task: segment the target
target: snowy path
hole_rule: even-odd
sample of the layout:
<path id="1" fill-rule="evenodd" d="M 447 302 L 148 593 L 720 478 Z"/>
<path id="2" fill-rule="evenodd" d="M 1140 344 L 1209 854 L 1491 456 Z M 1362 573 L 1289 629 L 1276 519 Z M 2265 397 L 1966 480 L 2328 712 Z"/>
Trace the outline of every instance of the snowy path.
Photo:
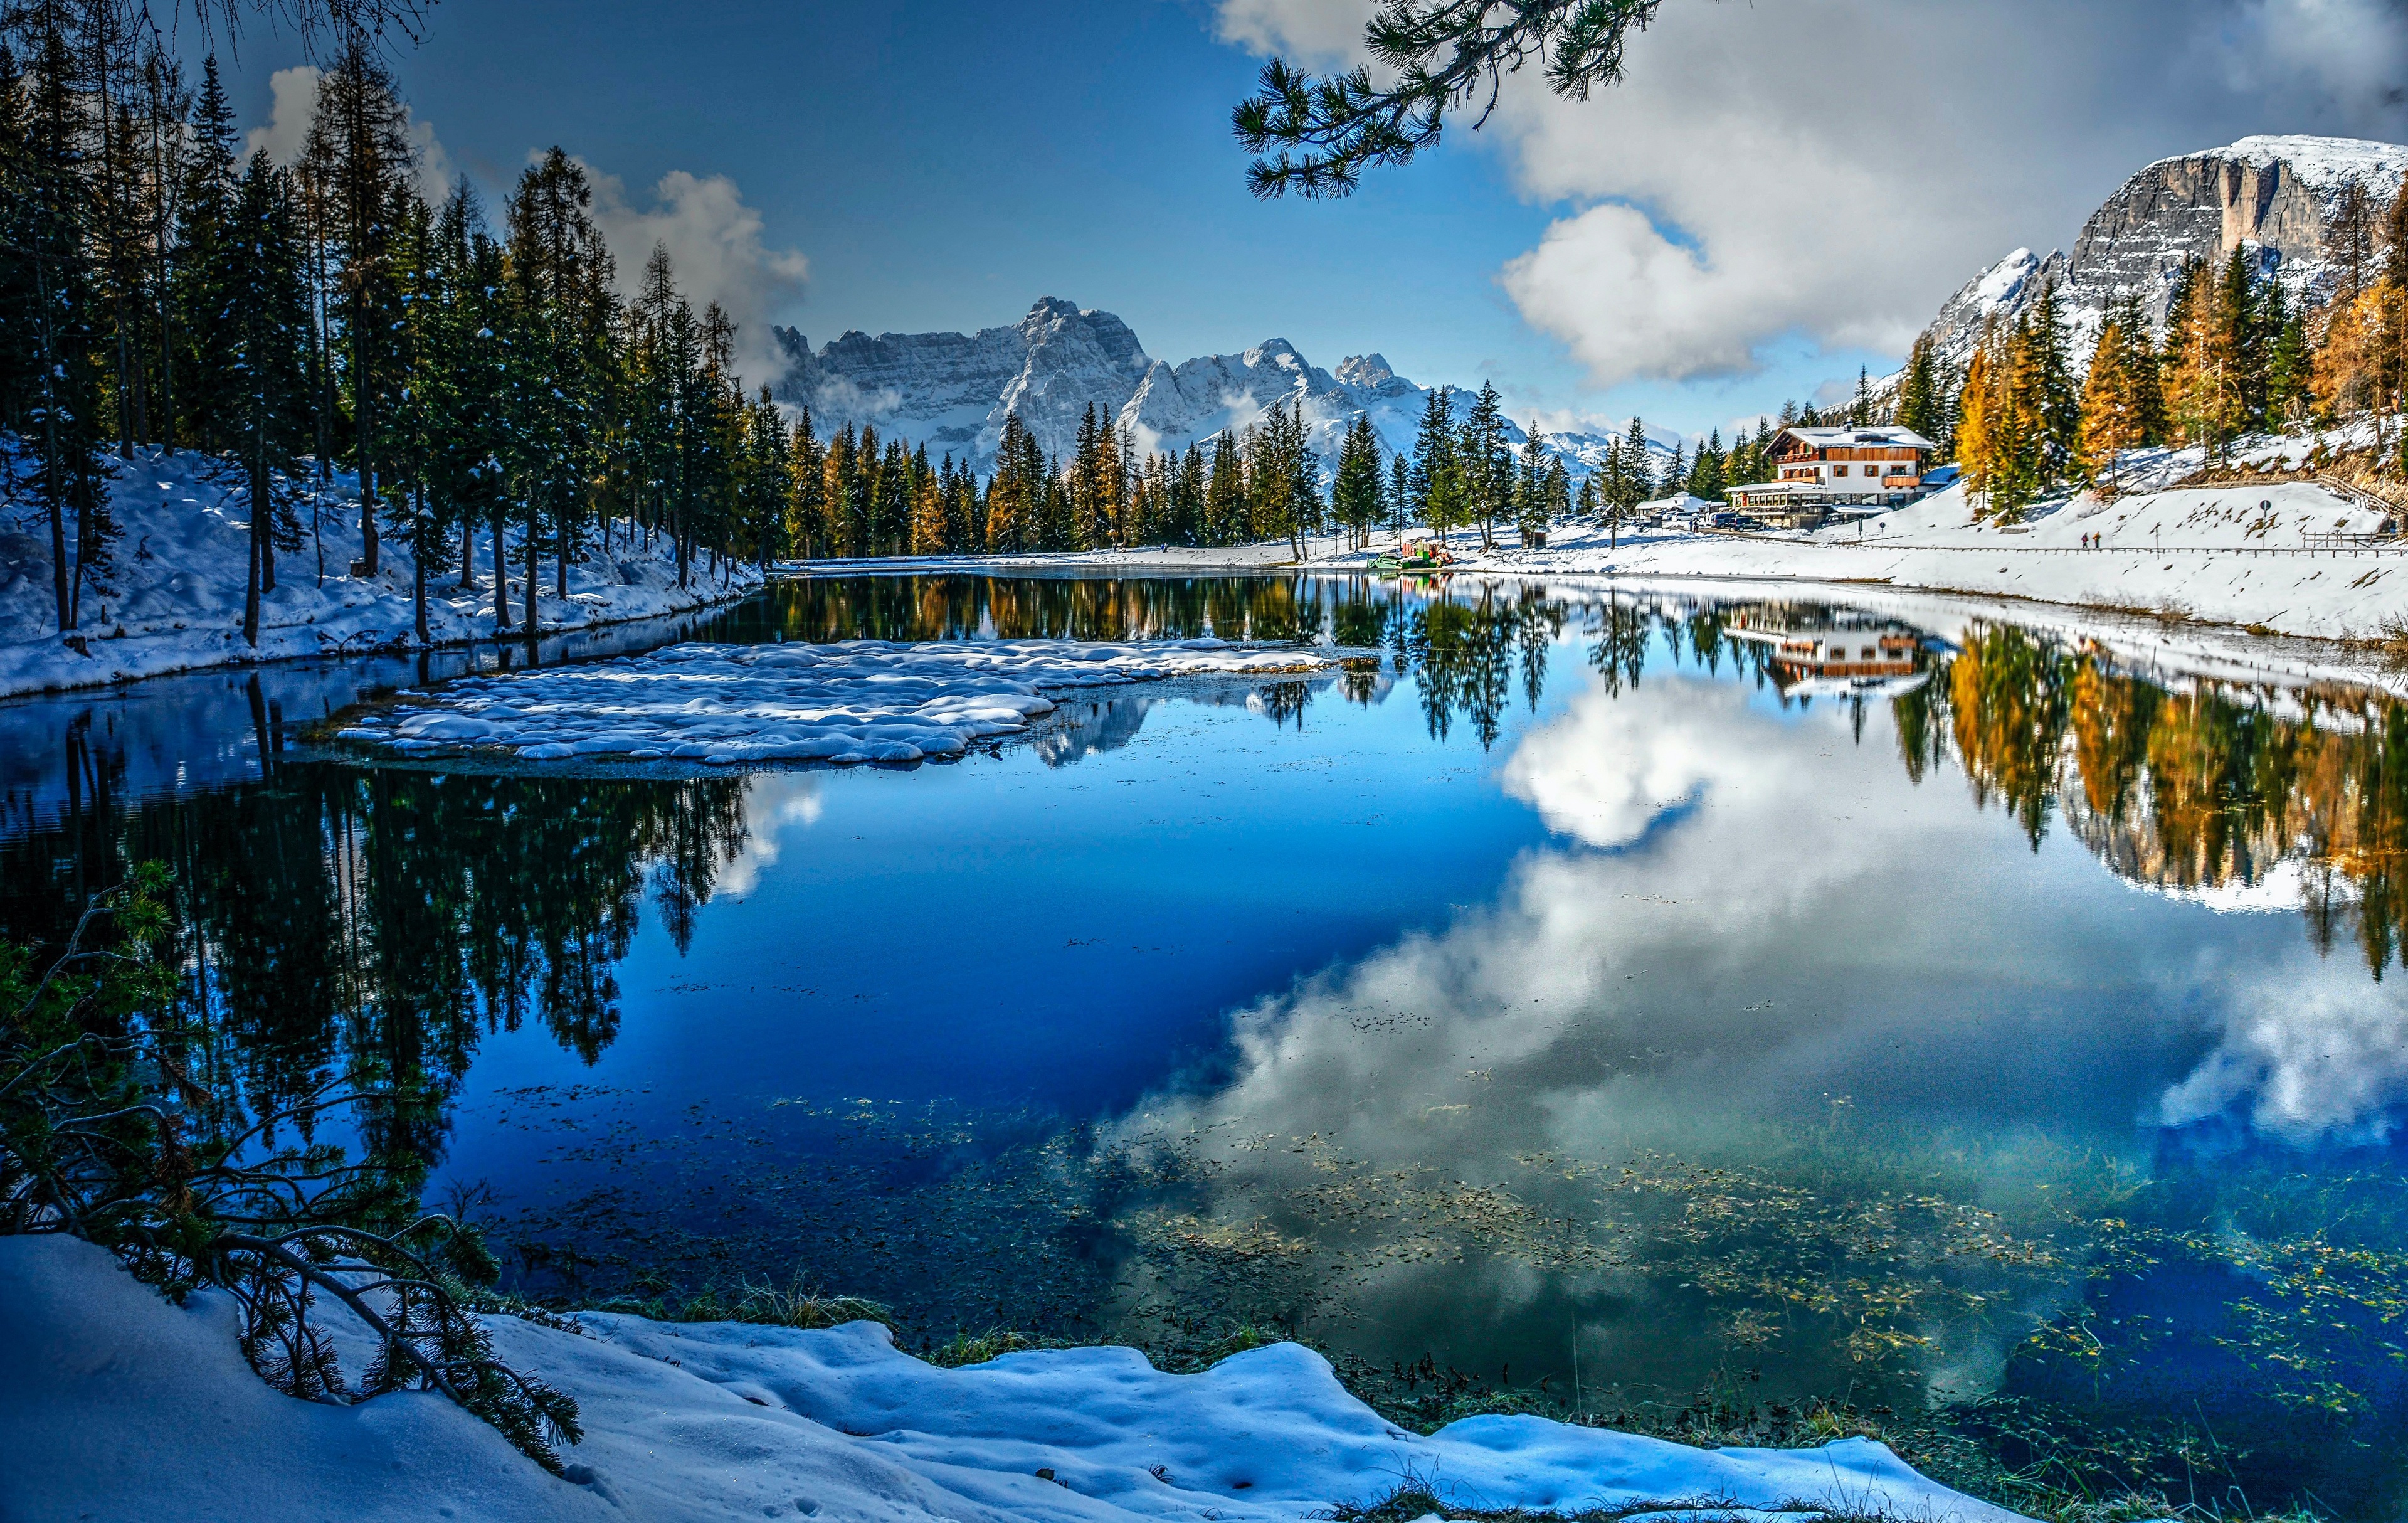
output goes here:
<path id="1" fill-rule="evenodd" d="M 1559 1509 L 1708 1501 L 1721 1508 L 1828 1508 L 1940 1523 L 2010 1523 L 2011 1515 L 1922 1478 L 1876 1443 L 1853 1439 L 1809 1450 L 1705 1450 L 1527 1417 L 1472 1417 L 1425 1439 L 1394 1427 L 1343 1391 L 1320 1356 L 1290 1343 L 1238 1354 L 1200 1375 L 1163 1375 L 1132 1349 L 1097 1348 L 1010 1355 L 986 1365 L 942 1371 L 896 1350 L 874 1323 L 813 1332 L 732 1323 L 675 1325 L 586 1313 L 582 1335 L 505 1317 L 487 1320 L 500 1357 L 565 1388 L 580 1401 L 586 1438 L 564 1454 L 571 1479 L 555 1479 L 509 1448 L 497 1433 L 437 1396 L 402 1393 L 349 1408 L 301 1402 L 269 1390 L 240 1359 L 230 1302 L 205 1291 L 180 1310 L 130 1278 L 101 1250 L 61 1237 L 0 1240 L 0 1466 L 11 1516 L 308 1523 L 322 1520 L 728 1519 L 733 1517 L 1124 1523 L 1138 1519 L 1300 1519 L 1386 1494 L 1409 1478 L 1464 1506 Z"/>

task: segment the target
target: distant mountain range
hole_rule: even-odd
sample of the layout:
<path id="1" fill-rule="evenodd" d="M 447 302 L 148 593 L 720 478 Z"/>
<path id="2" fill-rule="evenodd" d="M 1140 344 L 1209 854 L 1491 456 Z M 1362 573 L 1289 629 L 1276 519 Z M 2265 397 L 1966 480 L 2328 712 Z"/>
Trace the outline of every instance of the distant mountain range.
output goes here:
<path id="1" fill-rule="evenodd" d="M 2071 248 L 2041 256 L 2020 248 L 1961 286 L 1927 328 L 1940 352 L 1961 369 L 1991 317 L 2010 322 L 2035 299 L 2043 282 L 2053 279 L 2073 336 L 2072 352 L 2085 363 L 2107 309 L 2130 295 L 2138 295 L 2154 323 L 2164 323 L 2176 274 L 2188 258 L 2224 259 L 2239 245 L 2252 248 L 2260 269 L 2282 282 L 2295 300 L 2322 301 L 2335 285 L 2330 240 L 2344 188 L 2353 179 L 2365 188 L 2376 216 L 2399 190 L 2408 164 L 2408 146 L 2363 140 L 2309 136 L 2249 136 L 2226 147 L 2160 160 L 2133 174 L 2087 221 Z"/>
<path id="2" fill-rule="evenodd" d="M 1044 296 L 1017 323 L 975 333 L 845 334 L 815 350 L 791 327 L 772 330 L 788 366 L 772 389 L 779 400 L 810 407 L 824 434 L 850 422 L 991 471 L 1005 420 L 1014 409 L 1047 452 L 1068 457 L 1089 405 L 1134 438 L 1140 451 L 1179 451 L 1258 422 L 1273 405 L 1299 404 L 1326 468 L 1334 464 L 1340 437 L 1355 417 L 1368 414 L 1387 450 L 1410 452 L 1428 390 L 1401 377 L 1377 353 L 1347 357 L 1332 372 L 1312 365 L 1285 339 L 1273 338 L 1240 352 L 1201 356 L 1175 364 L 1149 357 L 1128 324 L 1113 314 Z M 1610 434 L 1569 432 L 1546 436 L 1546 446 L 1565 458 L 1576 479 L 1603 460 Z M 1659 454 L 1670 454 L 1672 442 L 1650 440 Z M 1469 401 L 1458 389 L 1457 409 Z"/>

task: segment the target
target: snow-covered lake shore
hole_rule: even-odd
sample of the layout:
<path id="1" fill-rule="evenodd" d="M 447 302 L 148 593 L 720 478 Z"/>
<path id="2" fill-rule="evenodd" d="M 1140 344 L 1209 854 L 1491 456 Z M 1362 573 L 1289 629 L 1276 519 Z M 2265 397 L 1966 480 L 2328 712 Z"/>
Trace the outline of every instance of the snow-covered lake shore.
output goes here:
<path id="1" fill-rule="evenodd" d="M 311 538 L 278 557 L 279 586 L 262 598 L 260 643 L 248 645 L 241 633 L 248 564 L 249 507 L 239 478 L 221 461 L 187 450 L 173 456 L 139 450 L 111 486 L 111 509 L 123 527 L 109 571 L 83 590 L 81 627 L 63 637 L 57 629 L 47 529 L 37 506 L 23 500 L 0 506 L 0 696 L 95 685 L 199 668 L 415 647 L 414 564 L 407 544 L 387 531 L 373 578 L 347 574 L 362 552 L 354 479 L 336 477 Z M 557 596 L 556 563 L 539 545 L 538 622 L 545 636 L 687 612 L 748 596 L 762 582 L 758 568 L 701 558 L 680 588 L 673 548 L 664 537 L 648 546 L 623 522 L 613 526 L 610 553 L 571 563 L 566 597 Z M 475 586 L 463 591 L 456 568 L 429 577 L 428 631 L 435 645 L 452 646 L 494 639 L 492 536 L 473 537 Z M 513 625 L 523 627 L 525 597 L 521 540 L 509 536 Z"/>
<path id="2" fill-rule="evenodd" d="M 2119 496 L 2077 494 L 2037 506 L 2024 524 L 2000 526 L 1979 523 L 1960 486 L 1865 522 L 1811 531 L 1756 534 L 1614 529 L 1592 520 L 1555 525 L 1544 549 L 1525 549 L 1509 526 L 1484 551 L 1472 530 L 1448 537 L 1457 573 L 1793 582 L 2015 599 L 2099 614 L 2140 614 L 2172 626 L 2214 626 L 2344 641 L 2383 638 L 2387 622 L 2408 621 L 2408 539 L 2390 549 L 2339 543 L 2319 537 L 2372 535 L 2392 513 L 2305 479 L 2209 485 L 2172 485 L 2200 467 L 2199 451 L 2134 453 Z M 1319 536 L 1300 561 L 1285 539 L 1211 549 L 1153 547 L 1088 553 L 801 564 L 810 575 L 889 570 L 1076 570 L 1092 574 L 1289 569 L 1360 571 L 1398 539 L 1383 529 L 1362 550 Z M 2239 463 L 2255 468 L 2300 469 L 2315 440 L 2272 439 Z"/>
<path id="3" fill-rule="evenodd" d="M 912 1520 L 1298 1519 L 1387 1496 L 1410 1482 L 1464 1508 L 1589 1509 L 1712 1503 L 1715 1516 L 1843 1513 L 1954 1523 L 2006 1523 L 2014 1515 L 1922 1478 L 1879 1444 L 1854 1438 L 1806 1450 L 1709 1450 L 1526 1416 L 1469 1417 L 1425 1438 L 1390 1424 L 1342 1388 L 1321 1356 L 1290 1343 L 1236 1354 L 1198 1375 L 1162 1374 L 1134 1349 L 1104 1347 L 1010 1354 L 985 1364 L 943 1370 L 901 1352 L 874 1322 L 810 1331 L 743 1323 L 669 1324 L 589 1312 L 553 1328 L 505 1315 L 486 1319 L 498 1356 L 576 1397 L 585 1434 L 557 1479 L 511 1449 L 500 1434 L 437 1395 L 402 1392 L 349 1407 L 303 1402 L 272 1390 L 242 1360 L 231 1301 L 206 1290 L 175 1307 L 89 1244 L 56 1236 L 0 1238 L 0 1465 L 11 1515 L 300 1523 L 304 1520 L 799 1517 Z"/>

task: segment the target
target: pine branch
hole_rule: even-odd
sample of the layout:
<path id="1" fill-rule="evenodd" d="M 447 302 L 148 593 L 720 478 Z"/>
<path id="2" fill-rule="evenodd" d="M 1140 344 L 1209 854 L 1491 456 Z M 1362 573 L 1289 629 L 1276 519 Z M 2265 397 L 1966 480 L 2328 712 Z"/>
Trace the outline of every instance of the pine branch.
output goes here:
<path id="1" fill-rule="evenodd" d="M 1248 186 L 1259 198 L 1274 199 L 1293 191 L 1310 199 L 1352 194 L 1367 167 L 1402 165 L 1441 139 L 1448 114 L 1482 101 L 1472 130 L 1483 126 L 1498 104 L 1505 77 L 1538 62 L 1552 92 L 1566 99 L 1585 100 L 1593 88 L 1623 79 L 1627 40 L 1653 22 L 1662 0 L 1388 0 L 1365 25 L 1365 45 L 1394 82 L 1375 84 L 1368 65 L 1323 78 L 1298 71 L 1276 56 L 1263 68 L 1257 92 L 1232 109 L 1232 131 L 1254 159 L 1248 169 Z"/>

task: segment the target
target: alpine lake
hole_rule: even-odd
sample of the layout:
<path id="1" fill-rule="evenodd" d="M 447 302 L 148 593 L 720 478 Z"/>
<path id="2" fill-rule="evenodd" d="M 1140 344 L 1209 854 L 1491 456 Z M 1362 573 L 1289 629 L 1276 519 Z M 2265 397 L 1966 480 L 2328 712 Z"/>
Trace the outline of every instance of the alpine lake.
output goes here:
<path id="1" fill-rule="evenodd" d="M 0 932 L 57 945 L 89 896 L 149 859 L 170 866 L 190 993 L 248 1093 L 283 1096 L 346 1070 L 415 1086 L 387 1142 L 425 1161 L 429 1205 L 465 1207 L 505 1255 L 504 1288 L 536 1301 L 701 1314 L 771 1290 L 874 1300 L 906 1346 L 962 1358 L 1054 1341 L 1133 1343 L 1177 1369 L 1276 1336 L 1309 1342 L 1369 1401 L 1423 1429 L 1474 1411 L 1531 1411 L 1723 1444 L 1877 1433 L 1934 1476 L 2035 1512 L 2145 1493 L 2215 1515 L 2396 1518 L 2408 1507 L 2408 705 L 2370 689 L 2187 675 L 2013 623 L 1791 592 L 1312 576 L 1088 578 L 896 575 L 787 580 L 720 614 L 543 646 L 213 672 L 0 705 Z M 346 705 L 476 668 L 576 660 L 685 639 L 1180 639 L 1204 635 L 1320 647 L 1339 663 L 1308 675 L 1143 682 L 1070 697 L 1028 733 L 942 766 L 753 769 L 394 762 L 316 739 Z"/>

